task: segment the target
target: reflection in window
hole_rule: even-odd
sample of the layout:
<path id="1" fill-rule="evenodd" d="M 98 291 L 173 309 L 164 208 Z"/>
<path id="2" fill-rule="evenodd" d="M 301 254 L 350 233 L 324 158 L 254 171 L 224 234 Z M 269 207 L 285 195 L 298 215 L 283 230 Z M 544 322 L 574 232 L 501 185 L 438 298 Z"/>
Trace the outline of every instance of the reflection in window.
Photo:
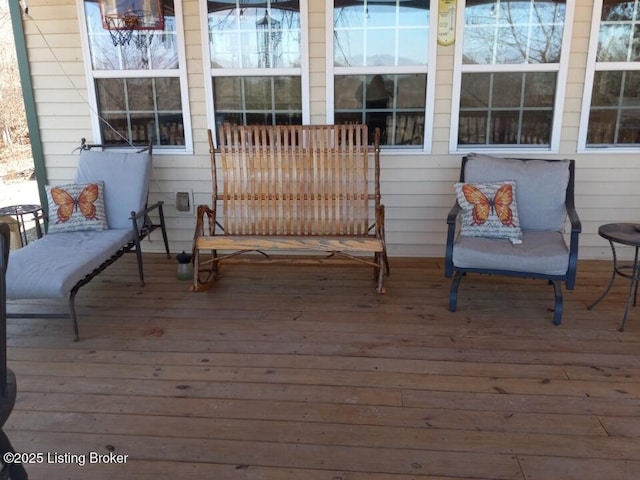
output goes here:
<path id="1" fill-rule="evenodd" d="M 179 78 L 110 78 L 96 80 L 96 89 L 102 117 L 105 121 L 101 125 L 101 135 L 105 144 L 148 143 L 152 140 L 155 145 L 185 145 L 184 127 L 181 104 Z"/>
<path id="2" fill-rule="evenodd" d="M 430 2 L 426 0 L 420 1 L 358 1 L 334 0 L 333 18 L 334 22 L 334 123 L 364 123 L 368 125 L 371 138 L 376 127 L 381 130 L 381 145 L 424 147 L 425 139 L 425 112 L 429 48 Z M 397 67 L 401 67 L 405 73 L 397 74 Z"/>
<path id="3" fill-rule="evenodd" d="M 299 95 L 301 88 L 299 77 L 250 77 L 214 77 L 213 81 L 216 110 L 216 125 L 221 125 L 227 123 L 245 125 L 293 124 L 301 124 L 301 99 Z"/>
<path id="4" fill-rule="evenodd" d="M 141 27 L 133 31 L 130 41 L 122 45 L 114 45 L 109 28 L 103 17 L 101 5 L 97 1 L 85 0 L 85 6 L 86 22 L 93 70 L 137 70 L 174 69 L 179 68 L 173 0 L 161 0 L 160 5 L 164 18 L 161 29 L 152 28 L 146 29 Z M 127 5 L 143 4 L 142 0 L 131 0 Z M 144 10 L 140 5 L 142 18 L 139 22 L 144 22 Z M 128 7 L 123 12 L 129 11 Z"/>
<path id="5" fill-rule="evenodd" d="M 243 0 L 207 1 L 207 20 L 216 126 L 224 123 L 241 124 L 302 124 L 302 102 L 301 65 L 302 61 L 300 4 L 298 0 L 250 2 Z"/>
<path id="6" fill-rule="evenodd" d="M 462 75 L 458 138 L 458 143 L 468 145 L 496 144 L 503 145 L 550 145 L 550 137 L 553 120 L 553 108 L 555 97 L 555 88 L 556 74 L 552 72 L 537 73 L 468 73 Z"/>
<path id="7" fill-rule="evenodd" d="M 185 148 L 185 125 L 181 92 L 184 88 L 180 76 L 180 66 L 174 0 L 129 0 L 122 2 L 115 0 L 84 0 L 84 8 L 101 137 L 102 143 L 116 145 L 154 142 L 156 146 Z M 135 25 L 132 29 L 130 37 L 122 35 L 119 43 L 113 39 L 119 35 L 114 29 L 123 27 L 126 16 L 134 19 Z"/>
<path id="8" fill-rule="evenodd" d="M 483 0 L 468 0 L 466 3 L 463 47 L 464 55 L 463 60 L 465 64 L 516 64 L 555 63 L 559 62 L 565 18 L 566 2 L 551 0 L 514 1 L 506 0 L 487 1 Z"/>
<path id="9" fill-rule="evenodd" d="M 335 124 L 363 123 L 368 125 L 370 137 L 372 141 L 375 128 L 381 129 L 381 145 L 423 145 L 425 109 L 426 75 L 353 75 L 353 76 L 335 76 Z"/>
<path id="10" fill-rule="evenodd" d="M 477 145 L 518 147 L 522 146 L 551 147 L 557 94 L 561 47 L 563 42 L 566 2 L 553 0 L 522 0 L 518 1 L 500 0 L 467 0 L 464 17 L 460 99 L 458 117 L 458 135 L 457 142 L 459 146 Z M 514 65 L 506 71 L 504 67 L 492 72 L 491 65 Z"/>
<path id="11" fill-rule="evenodd" d="M 608 0 L 602 2 L 597 49 L 595 56 L 595 69 L 591 94 L 586 142 L 587 147 L 616 146 L 632 146 L 637 147 L 640 143 L 640 1 L 616 1 Z"/>

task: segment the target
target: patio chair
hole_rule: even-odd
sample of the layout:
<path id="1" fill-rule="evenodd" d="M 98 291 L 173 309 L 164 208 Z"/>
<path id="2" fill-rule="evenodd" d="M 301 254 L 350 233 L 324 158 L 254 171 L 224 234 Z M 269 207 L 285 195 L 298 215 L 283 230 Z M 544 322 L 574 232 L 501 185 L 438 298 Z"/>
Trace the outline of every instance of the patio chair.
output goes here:
<path id="1" fill-rule="evenodd" d="M 573 290 L 575 284 L 578 250 L 578 237 L 581 230 L 581 223 L 574 205 L 575 160 L 546 160 L 501 158 L 471 153 L 462 159 L 460 182 L 456 184 L 457 201 L 447 217 L 448 229 L 445 259 L 445 276 L 452 278 L 449 299 L 449 311 L 456 312 L 458 287 L 463 276 L 469 273 L 499 275 L 547 280 L 554 287 L 555 299 L 553 322 L 557 325 L 561 324 L 563 305 L 561 282 L 565 282 L 567 290 Z M 565 240 L 564 229 L 568 217 L 570 225 L 569 246 Z"/>
<path id="2" fill-rule="evenodd" d="M 170 258 L 169 248 L 164 220 L 162 200 L 147 207 L 147 199 L 152 168 L 151 148 L 122 150 L 98 150 L 99 145 L 88 145 L 82 140 L 75 184 L 58 187 L 47 187 L 48 202 L 48 232 L 44 237 L 12 252 L 7 275 L 7 298 L 12 299 L 42 299 L 67 300 L 69 313 L 10 313 L 9 317 L 36 318 L 48 317 L 52 318 L 69 317 L 72 321 L 76 342 L 79 338 L 75 302 L 77 291 L 124 254 L 131 251 L 136 253 L 140 283 L 144 286 L 144 279 L 141 241 L 160 227 L 167 257 Z M 153 223 L 148 215 L 152 212 L 157 212 L 159 223 Z"/>

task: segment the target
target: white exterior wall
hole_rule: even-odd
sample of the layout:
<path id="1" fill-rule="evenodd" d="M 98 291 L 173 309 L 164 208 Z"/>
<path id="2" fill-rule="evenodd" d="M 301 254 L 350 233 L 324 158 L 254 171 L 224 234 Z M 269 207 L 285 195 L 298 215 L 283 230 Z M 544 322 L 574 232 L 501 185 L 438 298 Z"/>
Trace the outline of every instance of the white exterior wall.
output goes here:
<path id="1" fill-rule="evenodd" d="M 56 184 L 73 181 L 77 158 L 72 152 L 82 137 L 94 141 L 91 124 L 77 6 L 73 0 L 31 0 L 29 4 L 29 16 L 24 17 L 28 52 L 43 143 L 48 183 Z M 454 200 L 452 184 L 457 180 L 461 154 L 449 155 L 449 139 L 454 53 L 454 46 L 438 46 L 436 82 L 432 153 L 382 154 L 382 191 L 386 212 L 387 242 L 391 256 L 443 257 L 446 234 L 446 216 Z M 610 259 L 609 245 L 597 235 L 598 225 L 613 221 L 640 221 L 640 212 L 636 209 L 640 176 L 640 155 L 628 153 L 576 153 L 592 13 L 592 1 L 586 0 L 576 7 L 559 154 L 535 155 L 539 157 L 576 159 L 576 203 L 583 225 L 579 251 L 582 259 Z M 204 77 L 198 0 L 184 0 L 183 6 L 191 120 L 194 142 L 192 155 L 154 155 L 155 166 L 150 201 L 164 200 L 172 252 L 190 250 L 195 222 L 195 215 L 177 216 L 174 207 L 174 192 L 194 190 L 195 204 L 211 202 L 211 177 L 206 130 L 209 126 L 204 86 L 210 79 Z M 312 123 L 323 123 L 326 117 L 325 32 L 324 1 L 309 0 L 310 103 Z M 148 251 L 161 251 L 159 236 L 153 243 L 144 243 Z"/>

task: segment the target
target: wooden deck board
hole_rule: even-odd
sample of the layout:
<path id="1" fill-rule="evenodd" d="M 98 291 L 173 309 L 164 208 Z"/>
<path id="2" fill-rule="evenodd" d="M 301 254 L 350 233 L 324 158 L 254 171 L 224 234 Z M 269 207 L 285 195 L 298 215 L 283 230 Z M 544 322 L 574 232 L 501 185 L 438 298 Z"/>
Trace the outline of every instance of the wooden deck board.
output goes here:
<path id="1" fill-rule="evenodd" d="M 175 279 L 176 263 L 158 255 L 146 255 L 147 287 L 138 287 L 133 257 L 119 261 L 82 289 L 77 299 L 81 341 L 74 344 L 67 319 L 9 319 L 9 364 L 18 379 L 18 401 L 5 429 L 18 452 L 120 453 L 130 455 L 125 465 L 26 464 L 32 478 L 65 479 L 146 479 L 167 478 L 351 480 L 574 479 L 628 479 L 640 476 L 640 313 L 632 310 L 626 333 L 617 332 L 629 284 L 618 279 L 609 297 L 590 312 L 585 306 L 600 294 L 610 276 L 610 262 L 581 262 L 576 290 L 565 294 L 563 325 L 556 327 L 551 323 L 552 289 L 543 282 L 470 275 L 461 282 L 458 313 L 447 312 L 448 280 L 443 277 L 442 259 L 392 259 L 386 296 L 375 294 L 370 267 L 321 265 L 269 266 L 229 263 L 212 289 L 203 293 L 189 293 L 187 283 Z M 9 311 L 25 308 L 51 311 L 48 302 L 9 302 Z"/>

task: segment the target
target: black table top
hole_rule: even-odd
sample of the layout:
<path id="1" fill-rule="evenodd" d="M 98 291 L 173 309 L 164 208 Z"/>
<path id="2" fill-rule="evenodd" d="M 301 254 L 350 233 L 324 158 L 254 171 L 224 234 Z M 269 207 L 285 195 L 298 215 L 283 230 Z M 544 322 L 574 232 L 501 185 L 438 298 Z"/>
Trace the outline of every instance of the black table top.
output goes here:
<path id="1" fill-rule="evenodd" d="M 25 214 L 34 213 L 42 209 L 41 205 L 33 204 L 23 204 L 21 205 L 16 205 L 4 207 L 0 208 L 0 215 L 21 215 Z"/>
<path id="2" fill-rule="evenodd" d="M 608 240 L 625 245 L 637 247 L 640 247 L 640 223 L 611 223 L 600 226 L 598 230 L 599 235 Z"/>

